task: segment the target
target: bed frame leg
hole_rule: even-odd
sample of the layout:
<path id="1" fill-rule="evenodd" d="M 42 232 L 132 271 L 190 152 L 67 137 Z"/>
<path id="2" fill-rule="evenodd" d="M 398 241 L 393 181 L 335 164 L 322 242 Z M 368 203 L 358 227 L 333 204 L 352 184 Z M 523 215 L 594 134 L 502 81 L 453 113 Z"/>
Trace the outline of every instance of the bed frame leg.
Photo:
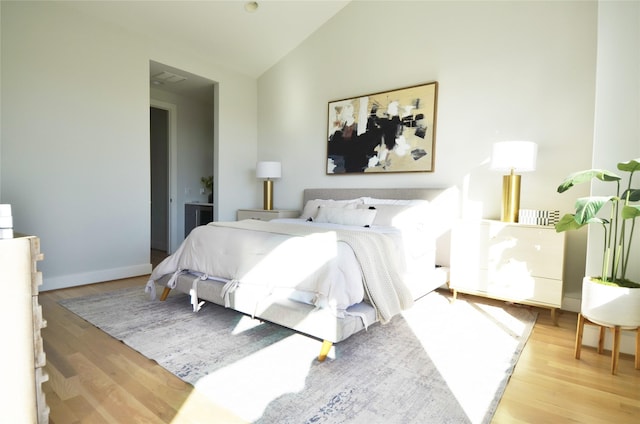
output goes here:
<path id="1" fill-rule="evenodd" d="M 325 340 L 324 340 L 321 347 L 320 353 L 318 357 L 318 362 L 323 362 L 326 358 L 331 348 L 333 343 L 329 341 Z"/>
<path id="2" fill-rule="evenodd" d="M 165 301 L 169 294 L 169 292 L 172 290 L 168 287 L 165 287 L 160 297 L 160 301 Z"/>

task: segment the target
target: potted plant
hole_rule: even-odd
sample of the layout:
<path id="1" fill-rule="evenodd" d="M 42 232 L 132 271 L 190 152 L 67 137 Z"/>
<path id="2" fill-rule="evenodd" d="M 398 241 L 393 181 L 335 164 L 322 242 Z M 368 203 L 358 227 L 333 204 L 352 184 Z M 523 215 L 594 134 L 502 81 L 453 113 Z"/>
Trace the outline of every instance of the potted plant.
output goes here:
<path id="1" fill-rule="evenodd" d="M 621 195 L 621 177 L 607 170 L 593 169 L 577 172 L 568 176 L 557 189 L 558 193 L 563 193 L 575 185 L 596 179 L 603 182 L 615 183 L 616 189 L 615 194 L 608 196 L 590 196 L 577 199 L 574 214 L 565 214 L 555 226 L 557 232 L 579 229 L 587 224 L 596 224 L 603 228 L 603 245 L 600 276 L 586 276 L 583 280 L 581 314 L 594 323 L 608 326 L 635 327 L 640 326 L 640 286 L 638 276 L 629 276 L 627 272 L 630 258 L 637 258 L 638 252 L 631 256 L 631 250 L 636 223 L 636 219 L 640 214 L 640 205 L 636 204 L 640 199 L 640 189 L 632 187 L 633 173 L 640 170 L 640 158 L 617 164 L 617 169 L 629 174 L 627 187 Z M 599 217 L 600 213 L 606 217 Z"/>
<path id="2" fill-rule="evenodd" d="M 213 176 L 209 176 L 207 177 L 201 177 L 201 182 L 205 188 L 208 192 L 208 202 L 211 203 L 213 202 Z"/>

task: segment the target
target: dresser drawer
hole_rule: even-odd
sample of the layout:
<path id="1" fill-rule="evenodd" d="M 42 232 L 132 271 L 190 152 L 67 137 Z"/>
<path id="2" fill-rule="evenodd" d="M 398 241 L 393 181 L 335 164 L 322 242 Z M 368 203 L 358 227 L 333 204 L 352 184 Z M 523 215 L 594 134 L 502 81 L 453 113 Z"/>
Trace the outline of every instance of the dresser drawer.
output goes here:
<path id="1" fill-rule="evenodd" d="M 565 237 L 565 233 L 557 233 L 553 227 L 536 226 L 485 220 L 473 222 L 462 221 L 454 228 L 452 236 L 451 269 L 450 286 L 453 290 L 516 302 L 556 308 L 560 307 L 562 302 Z"/>
<path id="2" fill-rule="evenodd" d="M 554 279 L 562 279 L 564 246 L 564 233 L 557 233 L 551 228 L 528 226 L 502 225 L 498 223 L 491 223 L 482 226 L 484 234 L 481 233 L 479 251 L 483 253 L 480 260 L 481 267 L 495 272 L 499 271 L 517 273 L 523 275 Z"/>
<path id="3" fill-rule="evenodd" d="M 511 300 L 515 302 L 543 304 L 560 308 L 562 299 L 562 280 L 542 278 L 531 276 L 514 276 L 509 272 L 507 272 L 503 269 L 497 272 L 480 271 L 481 276 L 485 272 L 488 274 L 485 279 L 481 277 L 481 280 L 486 282 L 485 292 L 493 296 Z"/>

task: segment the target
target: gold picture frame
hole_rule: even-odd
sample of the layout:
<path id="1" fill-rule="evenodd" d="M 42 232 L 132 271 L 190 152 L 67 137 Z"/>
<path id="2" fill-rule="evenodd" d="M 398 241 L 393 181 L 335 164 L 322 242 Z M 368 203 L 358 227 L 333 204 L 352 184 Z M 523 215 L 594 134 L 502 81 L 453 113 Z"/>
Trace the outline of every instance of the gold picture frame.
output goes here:
<path id="1" fill-rule="evenodd" d="M 414 172 L 433 172 L 435 163 L 435 143 L 438 85 L 437 81 L 425 84 L 328 102 L 328 133 L 327 142 L 326 173 L 331 175 L 340 174 Z"/>

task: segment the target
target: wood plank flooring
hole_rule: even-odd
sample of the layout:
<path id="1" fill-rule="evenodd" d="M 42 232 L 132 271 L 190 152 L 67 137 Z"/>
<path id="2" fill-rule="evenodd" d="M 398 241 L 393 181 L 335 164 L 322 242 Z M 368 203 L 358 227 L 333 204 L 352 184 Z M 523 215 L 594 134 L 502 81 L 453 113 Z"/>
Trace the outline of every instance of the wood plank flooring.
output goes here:
<path id="1" fill-rule="evenodd" d="M 40 300 L 48 326 L 42 331 L 47 359 L 46 369 L 50 377 L 44 386 L 52 424 L 92 423 L 238 423 L 242 421 L 221 407 L 202 397 L 190 386 L 159 366 L 57 304 L 60 299 L 76 297 L 134 286 L 142 288 L 148 277 L 140 277 L 41 293 Z M 594 348 L 583 347 L 581 361 L 572 358 L 577 316 L 573 313 L 561 311 L 558 326 L 554 326 L 547 310 L 540 310 L 538 321 L 512 376 L 494 418 L 493 423 L 618 423 L 640 423 L 640 370 L 635 370 L 632 356 L 621 355 L 617 376 L 610 375 L 610 354 L 598 355 Z"/>

